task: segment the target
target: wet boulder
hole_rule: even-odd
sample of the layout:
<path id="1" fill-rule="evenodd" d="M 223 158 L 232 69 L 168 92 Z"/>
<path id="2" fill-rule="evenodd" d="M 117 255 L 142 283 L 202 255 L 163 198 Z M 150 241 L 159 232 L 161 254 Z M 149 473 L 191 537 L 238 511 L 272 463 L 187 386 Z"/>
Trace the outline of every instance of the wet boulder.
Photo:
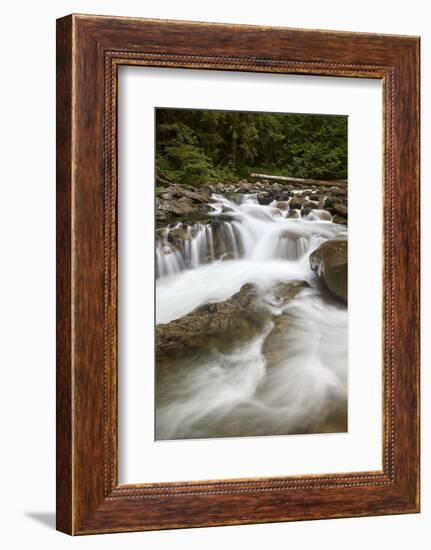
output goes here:
<path id="1" fill-rule="evenodd" d="M 277 199 L 284 190 L 283 185 L 277 182 L 276 182 L 272 184 L 271 189 L 272 192 L 275 197 L 276 195 Z"/>
<path id="2" fill-rule="evenodd" d="M 348 210 L 347 206 L 338 202 L 332 205 L 332 207 L 336 214 L 345 218 L 348 218 Z"/>
<path id="3" fill-rule="evenodd" d="M 157 360 L 162 360 L 172 356 L 185 356 L 213 348 L 218 348 L 222 351 L 246 341 L 261 332 L 270 317 L 270 312 L 263 304 L 257 287 L 252 284 L 246 284 L 229 299 L 221 302 L 205 304 L 192 312 L 180 318 L 165 324 L 156 325 L 156 354 Z"/>
<path id="4" fill-rule="evenodd" d="M 348 247 L 347 240 L 339 239 L 335 239 L 326 241 L 316 250 L 310 255 L 310 265 L 312 270 L 326 287 L 339 299 L 347 303 L 348 279 Z"/>
<path id="5" fill-rule="evenodd" d="M 192 203 L 203 204 L 209 203 L 211 199 L 211 194 L 207 191 L 201 191 L 197 192 L 193 190 L 185 189 L 183 189 L 182 192 L 183 197 Z"/>
<path id="6" fill-rule="evenodd" d="M 289 205 L 291 209 L 301 209 L 303 205 L 304 201 L 304 199 L 299 197 L 294 196 L 291 200 L 289 204 Z"/>
<path id="7" fill-rule="evenodd" d="M 178 241 L 183 241 L 190 238 L 191 236 L 190 232 L 188 232 L 187 227 L 186 225 L 182 224 L 180 225 L 175 227 L 167 231 L 167 240 L 172 243 L 176 243 Z"/>
<path id="8" fill-rule="evenodd" d="M 156 207 L 157 211 L 164 212 L 168 216 L 181 216 L 185 214 L 189 214 L 193 212 L 193 208 L 187 200 L 183 201 L 179 201 L 175 199 L 170 199 L 156 198 Z"/>
<path id="9" fill-rule="evenodd" d="M 321 200 L 322 196 L 320 194 L 313 192 L 313 193 L 309 195 L 309 200 L 317 202 Z"/>
<path id="10" fill-rule="evenodd" d="M 340 224 L 347 225 L 347 219 L 341 216 L 337 215 L 335 215 L 332 220 L 334 224 L 335 223 Z"/>
<path id="11" fill-rule="evenodd" d="M 305 200 L 303 203 L 303 208 L 314 209 L 318 209 L 319 207 L 319 206 L 318 202 L 313 201 L 309 200 Z"/>
<path id="12" fill-rule="evenodd" d="M 329 196 L 325 198 L 324 207 L 327 208 L 332 208 L 332 207 L 335 203 L 339 202 L 339 198 L 334 196 Z"/>
<path id="13" fill-rule="evenodd" d="M 273 196 L 270 192 L 266 191 L 262 191 L 257 194 L 257 199 L 259 204 L 262 205 L 268 205 L 274 200 Z"/>
<path id="14" fill-rule="evenodd" d="M 236 193 L 247 194 L 247 193 L 251 193 L 254 191 L 254 187 L 252 183 L 251 183 L 246 180 L 241 180 L 238 187 L 235 190 Z"/>
<path id="15" fill-rule="evenodd" d="M 289 190 L 285 188 L 279 195 L 279 199 L 278 200 L 282 201 L 286 201 L 291 198 L 292 194 Z"/>

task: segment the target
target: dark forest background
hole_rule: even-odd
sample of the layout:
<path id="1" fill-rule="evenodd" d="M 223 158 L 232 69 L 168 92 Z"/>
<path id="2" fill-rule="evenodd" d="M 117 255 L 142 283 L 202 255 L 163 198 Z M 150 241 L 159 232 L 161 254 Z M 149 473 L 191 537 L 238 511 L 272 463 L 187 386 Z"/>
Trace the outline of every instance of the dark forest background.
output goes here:
<path id="1" fill-rule="evenodd" d="M 347 179 L 347 116 L 294 114 L 159 108 L 156 111 L 156 165 L 158 177 L 168 181 L 189 184 L 232 181 L 246 177 L 253 172 L 301 178 L 326 179 Z"/>

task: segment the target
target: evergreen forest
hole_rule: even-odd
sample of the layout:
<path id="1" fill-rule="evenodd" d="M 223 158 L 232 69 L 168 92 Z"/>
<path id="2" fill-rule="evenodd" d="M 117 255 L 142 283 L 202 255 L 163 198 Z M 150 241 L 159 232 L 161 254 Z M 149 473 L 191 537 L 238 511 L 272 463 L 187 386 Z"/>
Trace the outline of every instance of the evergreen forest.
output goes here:
<path id="1" fill-rule="evenodd" d="M 207 183 L 236 181 L 249 176 L 250 172 L 292 177 L 328 180 L 347 179 L 347 116 L 209 110 L 162 108 L 156 108 L 156 171 L 159 181 L 194 185 Z"/>

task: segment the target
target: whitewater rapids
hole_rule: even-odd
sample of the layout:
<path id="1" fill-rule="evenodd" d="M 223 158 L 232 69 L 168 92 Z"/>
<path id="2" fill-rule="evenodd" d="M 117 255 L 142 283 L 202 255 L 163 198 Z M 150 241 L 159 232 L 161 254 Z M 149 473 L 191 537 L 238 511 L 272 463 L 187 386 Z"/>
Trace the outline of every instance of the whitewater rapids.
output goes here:
<path id="1" fill-rule="evenodd" d="M 288 200 L 283 204 L 259 205 L 254 195 L 248 195 L 231 198 L 215 195 L 211 204 L 213 220 L 221 219 L 216 236 L 212 224 L 199 224 L 187 229 L 186 238 L 180 247 L 173 248 L 165 237 L 156 246 L 156 323 L 163 324 L 184 316 L 204 304 L 226 300 L 248 283 L 256 284 L 274 317 L 256 338 L 228 352 L 211 351 L 203 358 L 190 358 L 156 366 L 156 440 L 239 436 L 278 435 L 347 431 L 347 308 L 322 290 L 309 266 L 309 256 L 324 240 L 346 236 L 346 227 L 332 223 L 329 213 L 317 208 L 304 217 L 290 210 Z M 278 304 L 272 295 L 275 284 L 300 280 L 310 284 L 285 306 Z M 265 343 L 279 315 L 288 316 L 287 328 L 276 341 L 275 349 L 265 350 Z"/>

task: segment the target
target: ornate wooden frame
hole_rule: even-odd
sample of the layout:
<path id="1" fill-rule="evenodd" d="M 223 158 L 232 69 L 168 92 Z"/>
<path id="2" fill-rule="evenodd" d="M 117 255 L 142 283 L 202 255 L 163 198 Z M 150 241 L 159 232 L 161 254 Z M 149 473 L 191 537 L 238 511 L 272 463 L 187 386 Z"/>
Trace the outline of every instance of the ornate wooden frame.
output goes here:
<path id="1" fill-rule="evenodd" d="M 80 534 L 312 519 L 419 512 L 419 38 L 414 37 L 123 18 L 73 15 L 57 20 L 57 529 L 70 534 Z M 384 205 L 383 328 L 384 332 L 383 369 L 383 471 L 336 474 L 198 482 L 119 485 L 117 478 L 117 343 L 116 162 L 116 109 L 117 67 L 124 64 L 162 67 L 343 76 L 383 80 L 384 123 Z"/>

